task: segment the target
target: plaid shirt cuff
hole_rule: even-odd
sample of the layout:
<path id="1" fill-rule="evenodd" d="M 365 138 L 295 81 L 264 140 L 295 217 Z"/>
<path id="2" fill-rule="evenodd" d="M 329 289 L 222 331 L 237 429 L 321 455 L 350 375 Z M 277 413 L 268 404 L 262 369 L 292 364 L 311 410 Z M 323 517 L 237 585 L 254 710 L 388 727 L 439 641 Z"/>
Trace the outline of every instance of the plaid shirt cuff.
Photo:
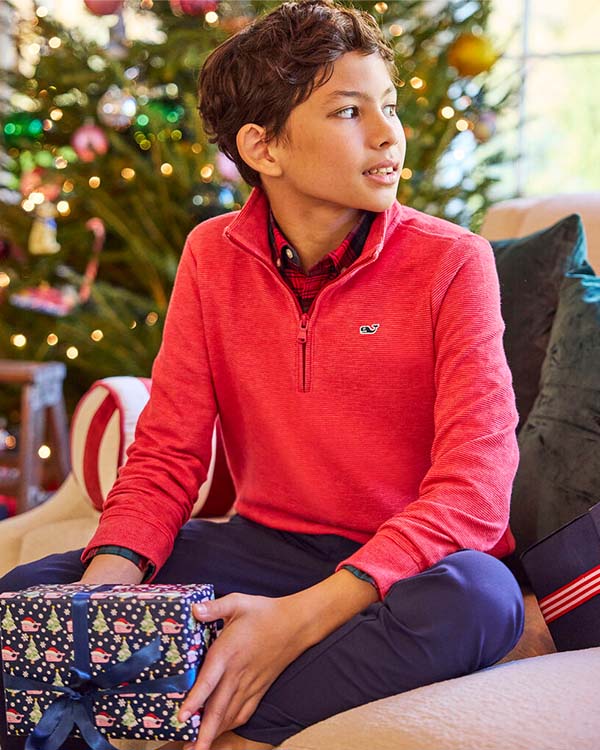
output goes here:
<path id="1" fill-rule="evenodd" d="M 362 580 L 366 581 L 372 585 L 377 591 L 377 587 L 374 580 L 370 575 L 350 564 L 342 565 L 342 569 L 346 569 L 354 575 Z"/>
<path id="2" fill-rule="evenodd" d="M 91 551 L 85 563 L 85 568 L 97 554 L 111 554 L 123 557 L 134 563 L 144 574 L 142 583 L 148 580 L 154 574 L 155 568 L 154 564 L 141 555 L 128 548 L 115 545 L 101 545 Z"/>

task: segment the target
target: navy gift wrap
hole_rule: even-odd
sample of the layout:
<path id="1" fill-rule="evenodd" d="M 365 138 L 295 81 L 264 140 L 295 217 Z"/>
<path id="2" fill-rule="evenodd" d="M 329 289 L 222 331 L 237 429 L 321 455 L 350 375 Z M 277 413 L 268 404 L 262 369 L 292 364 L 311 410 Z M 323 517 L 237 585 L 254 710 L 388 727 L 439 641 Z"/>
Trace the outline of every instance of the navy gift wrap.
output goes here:
<path id="1" fill-rule="evenodd" d="M 565 651 L 600 646 L 600 502 L 584 513 L 532 545 L 522 553 L 521 559 L 544 618 L 558 651 Z"/>
<path id="2" fill-rule="evenodd" d="M 63 585 L 41 585 L 20 591 L 0 593 L 0 631 L 8 734 L 29 736 L 28 747 L 37 750 L 56 750 L 69 734 L 84 738 L 93 750 L 108 750 L 111 746 L 106 739 L 195 740 L 201 715 L 197 712 L 185 723 L 177 722 L 177 714 L 187 692 L 193 684 L 207 649 L 217 636 L 216 623 L 205 624 L 194 619 L 191 608 L 194 603 L 215 598 L 211 584 L 171 585 L 89 585 L 78 583 Z"/>

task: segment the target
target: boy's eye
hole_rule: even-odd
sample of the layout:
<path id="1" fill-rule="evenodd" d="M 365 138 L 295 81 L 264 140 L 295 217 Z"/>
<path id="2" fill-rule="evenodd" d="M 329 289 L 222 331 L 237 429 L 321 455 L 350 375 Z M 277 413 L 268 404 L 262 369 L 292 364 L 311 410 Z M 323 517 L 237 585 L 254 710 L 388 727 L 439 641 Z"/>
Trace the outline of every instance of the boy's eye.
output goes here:
<path id="1" fill-rule="evenodd" d="M 351 112 L 356 112 L 358 108 L 354 106 L 350 107 L 348 107 L 338 112 L 337 115 L 342 117 L 342 119 L 351 119 L 351 117 L 346 115 L 345 113 Z"/>
<path id="2" fill-rule="evenodd" d="M 348 115 L 347 113 L 358 113 L 358 107 L 354 106 L 351 106 L 339 111 L 335 114 L 343 119 L 354 119 L 352 114 Z M 396 104 L 388 104 L 390 105 L 385 105 L 385 109 L 391 110 L 391 116 L 394 116 L 396 113 Z"/>

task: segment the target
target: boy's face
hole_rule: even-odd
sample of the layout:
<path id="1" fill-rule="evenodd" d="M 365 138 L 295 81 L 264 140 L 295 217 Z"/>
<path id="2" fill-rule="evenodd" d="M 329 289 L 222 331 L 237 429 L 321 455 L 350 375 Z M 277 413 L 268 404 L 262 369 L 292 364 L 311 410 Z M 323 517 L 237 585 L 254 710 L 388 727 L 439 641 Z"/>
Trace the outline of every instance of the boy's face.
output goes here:
<path id="1" fill-rule="evenodd" d="M 379 54 L 364 55 L 351 51 L 335 61 L 333 74 L 326 84 L 314 90 L 308 99 L 293 109 L 286 123 L 291 145 L 270 144 L 281 166 L 281 177 L 265 179 L 265 190 L 282 191 L 297 210 L 314 208 L 322 204 L 379 212 L 388 209 L 395 201 L 400 172 L 404 163 L 406 144 L 403 128 L 395 112 L 397 95 L 386 66 Z M 368 176 L 365 172 L 381 162 L 391 162 L 395 170 L 391 175 Z M 354 93 L 344 95 L 334 93 L 341 91 Z"/>

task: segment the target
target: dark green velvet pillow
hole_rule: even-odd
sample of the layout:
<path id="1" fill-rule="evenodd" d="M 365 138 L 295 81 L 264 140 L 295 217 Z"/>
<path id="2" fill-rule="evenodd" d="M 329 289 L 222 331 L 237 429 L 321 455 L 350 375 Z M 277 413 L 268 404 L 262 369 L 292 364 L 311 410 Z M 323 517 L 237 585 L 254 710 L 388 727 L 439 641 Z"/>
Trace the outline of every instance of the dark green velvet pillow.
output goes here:
<path id="1" fill-rule="evenodd" d="M 501 292 L 501 312 L 506 325 L 503 342 L 508 363 L 512 374 L 519 420 L 517 431 L 524 425 L 538 393 L 541 368 L 543 363 L 557 306 L 560 287 L 566 273 L 577 270 L 586 259 L 586 241 L 581 217 L 577 214 L 572 214 L 545 229 L 517 239 L 508 239 L 491 242 L 495 257 Z"/>
<path id="2" fill-rule="evenodd" d="M 584 512 L 600 500 L 600 280 L 585 263 L 577 273 L 568 274 L 561 287 L 558 307 L 541 376 L 540 391 L 528 418 L 519 435 L 520 461 L 512 493 L 511 527 L 517 543 L 517 554 L 522 553 L 528 546 Z"/>

